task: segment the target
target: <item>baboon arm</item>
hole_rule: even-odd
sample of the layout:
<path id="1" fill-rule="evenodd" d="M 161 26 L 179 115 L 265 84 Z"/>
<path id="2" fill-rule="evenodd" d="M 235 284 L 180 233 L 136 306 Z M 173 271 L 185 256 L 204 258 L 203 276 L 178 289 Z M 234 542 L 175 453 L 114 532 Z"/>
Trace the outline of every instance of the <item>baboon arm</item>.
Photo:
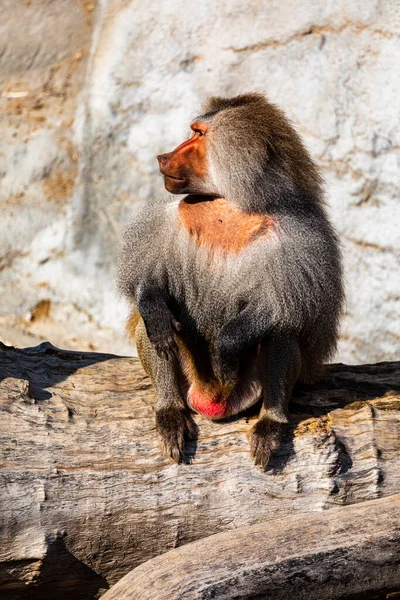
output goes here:
<path id="1" fill-rule="evenodd" d="M 140 313 L 145 325 L 147 336 L 154 347 L 158 355 L 163 358 L 169 359 L 172 355 L 177 353 L 177 347 L 174 334 L 174 331 L 179 331 L 181 326 L 168 307 L 168 296 L 163 289 L 155 284 L 149 283 L 144 283 L 139 286 L 137 293 L 137 305 Z"/>

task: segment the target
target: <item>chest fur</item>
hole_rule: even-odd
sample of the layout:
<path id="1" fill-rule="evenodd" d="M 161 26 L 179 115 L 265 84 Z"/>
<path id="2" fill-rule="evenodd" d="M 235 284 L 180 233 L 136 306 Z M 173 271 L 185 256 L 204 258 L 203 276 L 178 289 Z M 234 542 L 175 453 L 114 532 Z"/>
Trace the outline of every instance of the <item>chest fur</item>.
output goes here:
<path id="1" fill-rule="evenodd" d="M 272 219 L 265 215 L 246 213 L 240 210 L 226 200 L 222 199 L 194 201 L 190 198 L 180 201 L 178 212 L 181 224 L 188 232 L 197 246 L 204 246 L 226 254 L 230 253 L 237 254 L 243 249 L 260 236 L 266 235 L 271 231 L 273 224 Z"/>

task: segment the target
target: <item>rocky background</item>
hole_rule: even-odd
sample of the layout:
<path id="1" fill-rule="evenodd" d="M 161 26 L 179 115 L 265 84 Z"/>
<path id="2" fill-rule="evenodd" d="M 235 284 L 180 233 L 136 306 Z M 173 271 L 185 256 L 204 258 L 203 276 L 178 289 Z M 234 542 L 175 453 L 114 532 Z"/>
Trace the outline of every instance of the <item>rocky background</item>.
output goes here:
<path id="1" fill-rule="evenodd" d="M 325 176 L 330 212 L 343 241 L 347 282 L 347 297 L 338 360 L 353 363 L 394 359 L 400 340 L 399 214 L 400 162 L 400 3 L 396 0 L 313 0 L 238 0 L 191 2 L 179 0 L 0 0 L 0 289 L 0 337 L 4 343 L 27 347 L 46 339 L 58 346 L 132 354 L 123 332 L 126 308 L 114 292 L 113 273 L 117 243 L 123 228 L 139 205 L 164 191 L 155 156 L 174 147 L 187 134 L 189 122 L 209 94 L 228 95 L 261 90 L 284 109 L 297 126 Z"/>

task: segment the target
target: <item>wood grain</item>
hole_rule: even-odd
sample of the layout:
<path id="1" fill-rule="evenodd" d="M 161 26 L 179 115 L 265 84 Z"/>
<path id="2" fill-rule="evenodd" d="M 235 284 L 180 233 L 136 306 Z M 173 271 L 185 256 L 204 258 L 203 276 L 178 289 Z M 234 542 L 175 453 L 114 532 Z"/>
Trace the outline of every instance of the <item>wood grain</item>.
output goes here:
<path id="1" fill-rule="evenodd" d="M 357 366 L 333 365 L 327 371 L 324 381 L 297 392 L 291 406 L 292 418 L 279 450 L 265 473 L 251 464 L 247 436 L 254 417 L 249 414 L 221 424 L 196 416 L 200 431 L 199 440 L 187 447 L 186 464 L 174 465 L 160 455 L 154 421 L 154 393 L 137 359 L 92 353 L 61 351 L 46 343 L 32 349 L 18 350 L 2 346 L 0 350 L 0 467 L 0 596 L 6 598 L 55 598 L 95 598 L 137 566 L 165 552 L 210 535 L 268 522 L 295 514 L 316 512 L 400 493 L 400 363 Z"/>
<path id="2" fill-rule="evenodd" d="M 274 521 L 270 521 L 209 537 L 166 553 L 143 564 L 132 571 L 103 596 L 104 600 L 245 600 L 267 599 L 288 600 L 328 600 L 364 594 L 371 599 L 376 595 L 400 598 L 393 590 L 400 590 L 400 494 L 390 497 L 323 512 L 307 514 L 300 519 L 294 515 Z"/>

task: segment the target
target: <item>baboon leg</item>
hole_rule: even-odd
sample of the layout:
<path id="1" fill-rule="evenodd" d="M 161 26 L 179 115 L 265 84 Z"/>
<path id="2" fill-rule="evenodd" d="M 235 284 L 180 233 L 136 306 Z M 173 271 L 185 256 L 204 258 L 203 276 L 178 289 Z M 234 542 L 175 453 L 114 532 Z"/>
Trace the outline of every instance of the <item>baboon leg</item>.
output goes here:
<path id="1" fill-rule="evenodd" d="M 260 372 L 263 388 L 263 404 L 258 421 L 254 426 L 250 435 L 250 445 L 255 464 L 265 468 L 268 463 L 271 454 L 279 447 L 282 424 L 289 422 L 287 409 L 294 385 L 299 377 L 301 366 L 301 354 L 297 339 L 285 337 L 272 338 L 262 344 L 260 356 Z"/>
<path id="2" fill-rule="evenodd" d="M 148 338 L 143 320 L 141 318 L 136 329 L 136 341 L 139 357 L 145 370 L 150 377 L 157 391 L 156 421 L 157 429 L 160 435 L 163 454 L 178 462 L 182 460 L 184 448 L 184 439 L 197 439 L 197 427 L 189 409 L 181 394 L 179 383 L 179 359 L 175 355 L 168 360 L 159 356 Z"/>

